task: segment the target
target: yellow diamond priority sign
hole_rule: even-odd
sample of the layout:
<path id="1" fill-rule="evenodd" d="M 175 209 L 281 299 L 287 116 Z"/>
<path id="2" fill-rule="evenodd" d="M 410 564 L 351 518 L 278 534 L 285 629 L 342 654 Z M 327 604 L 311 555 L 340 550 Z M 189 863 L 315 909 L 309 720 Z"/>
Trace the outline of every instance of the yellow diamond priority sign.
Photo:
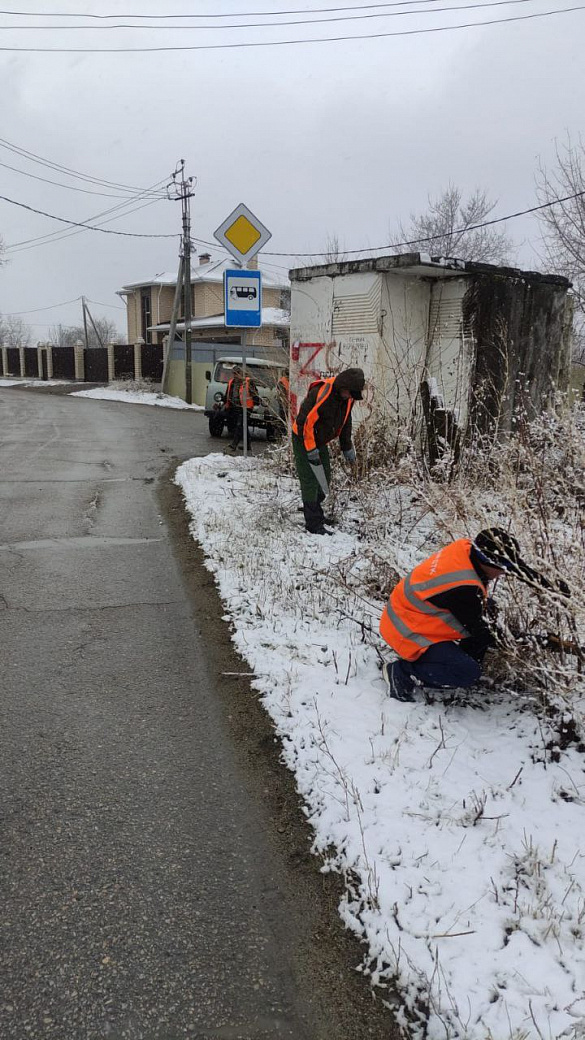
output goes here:
<path id="1" fill-rule="evenodd" d="M 271 233 L 244 204 L 240 204 L 219 227 L 214 233 L 214 237 L 240 262 L 248 261 L 262 248 L 271 237 Z"/>

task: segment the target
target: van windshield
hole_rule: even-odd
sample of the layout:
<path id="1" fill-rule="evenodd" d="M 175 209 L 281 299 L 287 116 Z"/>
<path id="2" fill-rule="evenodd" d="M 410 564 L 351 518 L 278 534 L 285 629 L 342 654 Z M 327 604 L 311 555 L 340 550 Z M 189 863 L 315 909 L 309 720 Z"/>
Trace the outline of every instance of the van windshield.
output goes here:
<path id="1" fill-rule="evenodd" d="M 253 379 L 257 386 L 270 386 L 276 384 L 277 379 L 271 369 L 263 367 L 256 366 L 252 363 L 246 365 L 247 374 Z M 216 382 L 227 384 L 233 376 L 235 370 L 238 366 L 231 363 L 224 363 L 218 362 L 215 369 L 214 378 Z"/>

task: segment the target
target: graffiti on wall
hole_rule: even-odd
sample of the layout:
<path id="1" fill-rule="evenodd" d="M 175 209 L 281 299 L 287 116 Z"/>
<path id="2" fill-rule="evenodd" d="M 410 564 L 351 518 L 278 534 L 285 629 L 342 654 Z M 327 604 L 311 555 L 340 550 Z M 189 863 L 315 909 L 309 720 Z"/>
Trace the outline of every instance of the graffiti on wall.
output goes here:
<path id="1" fill-rule="evenodd" d="M 339 345 L 335 339 L 328 342 L 314 342 L 294 341 L 291 346 L 291 370 L 290 415 L 295 418 L 299 405 L 312 382 L 334 376 L 350 365 L 342 360 Z M 361 419 L 369 417 L 373 409 L 373 386 L 367 381 L 363 400 L 360 404 Z M 360 365 L 359 360 L 355 364 Z"/>

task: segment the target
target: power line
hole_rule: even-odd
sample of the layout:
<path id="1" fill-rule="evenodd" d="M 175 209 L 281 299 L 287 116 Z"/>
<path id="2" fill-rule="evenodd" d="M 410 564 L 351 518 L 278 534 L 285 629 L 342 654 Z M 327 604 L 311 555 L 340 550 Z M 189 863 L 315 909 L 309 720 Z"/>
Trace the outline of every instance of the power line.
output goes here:
<path id="1" fill-rule="evenodd" d="M 71 17 L 83 19 L 106 20 L 117 18 L 130 18 L 136 20 L 175 20 L 213 18 L 217 19 L 233 17 L 233 13 L 223 13 L 159 14 L 152 15 L 140 14 L 103 14 L 67 12 L 68 13 L 42 12 L 37 15 L 29 12 L 0 11 L 0 15 L 19 17 L 51 17 L 58 18 Z M 308 13 L 314 14 L 344 12 L 358 10 L 376 9 L 414 4 L 422 0 L 391 0 L 386 3 L 363 4 L 334 7 L 316 8 L 305 11 L 290 9 L 279 11 L 242 12 L 238 17 L 260 17 L 269 16 L 276 17 Z M 424 2 L 433 3 L 438 0 L 424 0 Z"/>
<path id="2" fill-rule="evenodd" d="M 75 236 L 83 233 L 86 228 L 86 224 L 84 224 L 78 229 L 70 227 L 17 243 L 11 244 L 6 246 L 6 251 L 9 252 L 17 253 L 45 245 L 53 244 L 63 239 Z M 130 209 L 126 208 L 132 200 L 124 205 L 124 207 L 114 207 L 113 210 L 122 209 L 125 211 L 116 214 L 116 215 L 100 221 L 100 225 L 108 224 L 122 217 L 137 212 L 154 204 L 157 200 L 150 200 L 145 202 L 140 206 L 135 206 Z M 111 210 L 104 211 L 104 215 L 113 211 Z"/>
<path id="3" fill-rule="evenodd" d="M 128 199 L 86 218 L 84 223 L 88 224 L 94 222 L 102 224 L 109 223 L 113 220 L 117 220 L 120 216 L 136 212 L 158 201 L 158 197 L 150 198 L 153 189 L 158 187 L 158 182 L 140 194 L 128 198 Z M 66 228 L 7 245 L 7 250 L 14 252 L 19 252 L 27 249 L 34 248 L 38 245 L 45 245 L 69 237 L 83 233 L 83 229 Z M 140 206 L 132 205 L 145 197 L 149 200 Z M 109 214 L 117 214 L 110 218 Z M 110 219 L 100 219 L 108 216 Z M 129 206 L 134 207 L 129 210 Z"/>
<path id="4" fill-rule="evenodd" d="M 567 8 L 523 15 L 453 25 L 367 34 L 342 36 L 326 38 L 292 39 L 276 41 L 248 41 L 240 43 L 185 45 L 126 48 L 88 48 L 0 47 L 0 52 L 21 53 L 75 53 L 94 54 L 109 53 L 113 54 L 171 52 L 190 52 L 195 51 L 260 48 L 294 45 L 301 45 L 389 38 L 444 32 L 537 19 L 585 10 L 585 5 L 575 5 Z"/>
<path id="5" fill-rule="evenodd" d="M 346 15 L 337 15 L 331 18 L 295 19 L 277 22 L 231 23 L 220 25 L 181 25 L 181 31 L 191 30 L 198 31 L 210 30 L 216 32 L 220 30 L 258 28 L 268 27 L 277 28 L 286 26 L 328 24 L 339 22 L 386 18 L 451 11 L 500 6 L 518 3 L 533 3 L 535 0 L 484 0 L 484 2 L 466 4 L 449 7 L 436 7 L 428 9 L 377 12 Z M 82 25 L 49 25 L 1 26 L 0 31 L 10 30 L 15 31 L 37 30 L 58 31 L 110 31 L 114 29 L 131 29 L 145 31 L 177 31 L 174 25 L 139 25 L 119 23 L 111 25 L 88 26 Z M 407 3 L 428 2 L 428 0 L 402 0 Z"/>
<path id="6" fill-rule="evenodd" d="M 143 189 L 138 187 L 121 184 L 85 174 L 41 156 L 20 146 L 10 142 L 0 137 L 0 146 L 36 164 L 44 166 L 57 172 L 65 174 L 87 182 L 132 193 L 144 193 L 158 188 L 165 182 L 161 180 L 151 189 Z"/>
<path id="7" fill-rule="evenodd" d="M 128 200 L 129 196 L 101 192 L 66 184 L 42 177 L 14 167 L 6 163 L 0 162 L 0 166 L 4 168 L 38 181 L 82 193 L 104 197 L 126 199 Z"/>
<path id="8" fill-rule="evenodd" d="M 105 229 L 98 226 L 62 218 L 14 200 L 0 194 L 0 199 L 16 206 L 71 226 L 97 231 L 104 233 L 127 237 L 152 238 L 176 238 L 177 234 L 162 234 L 132 233 L 109 229 Z"/>
<path id="9" fill-rule="evenodd" d="M 450 234 L 455 235 L 477 230 L 546 209 L 559 204 L 585 196 L 585 191 L 581 191 L 567 196 L 498 218 L 496 218 L 466 227 L 453 230 Z M 395 249 L 429 243 L 445 237 L 444 233 L 426 237 L 420 237 L 407 241 L 387 244 L 379 247 L 365 247 L 360 249 L 342 250 L 347 254 L 352 254 L 382 250 Z M 264 251 L 266 255 L 288 257 L 320 257 L 326 255 L 328 250 L 310 253 L 300 251 L 294 252 L 282 252 Z"/>
<path id="10" fill-rule="evenodd" d="M 38 308 L 16 312 L 12 311 L 9 316 L 17 316 L 25 314 L 36 313 L 47 310 L 69 305 L 77 302 L 82 298 L 79 296 L 72 300 L 64 301 L 54 305 L 50 305 L 42 308 Z"/>
<path id="11" fill-rule="evenodd" d="M 126 312 L 126 307 L 103 303 L 98 301 L 94 301 L 86 297 L 87 302 L 94 304 L 94 306 L 107 307 L 105 308 L 115 309 Z"/>

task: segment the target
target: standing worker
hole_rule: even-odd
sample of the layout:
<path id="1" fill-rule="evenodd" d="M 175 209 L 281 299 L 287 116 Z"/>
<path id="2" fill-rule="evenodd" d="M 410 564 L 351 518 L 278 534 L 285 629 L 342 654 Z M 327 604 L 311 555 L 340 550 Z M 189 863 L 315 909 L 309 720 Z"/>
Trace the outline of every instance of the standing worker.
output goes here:
<path id="1" fill-rule="evenodd" d="M 330 460 L 327 444 L 337 437 L 346 460 L 353 465 L 356 460 L 356 454 L 352 441 L 352 420 L 351 415 L 354 402 L 362 399 L 365 382 L 364 372 L 359 368 L 350 368 L 334 377 L 321 379 L 312 383 L 292 425 L 292 446 L 301 489 L 306 530 L 311 533 L 322 535 L 326 533 L 322 503 L 329 492 L 330 472 Z"/>
<path id="2" fill-rule="evenodd" d="M 260 399 L 256 385 L 250 377 L 243 378 L 243 371 L 239 368 L 235 368 L 233 376 L 228 383 L 225 400 L 225 409 L 230 417 L 228 421 L 233 430 L 232 441 L 226 450 L 235 454 L 243 437 L 244 409 L 246 409 L 246 419 L 256 405 L 260 405 Z"/>
<path id="3" fill-rule="evenodd" d="M 460 539 L 452 542 L 416 566 L 393 590 L 380 620 L 380 634 L 398 656 L 398 660 L 384 664 L 382 669 L 389 695 L 400 701 L 414 701 L 413 692 L 417 685 L 439 688 L 469 687 L 475 684 L 482 674 L 482 663 L 487 649 L 496 645 L 496 637 L 485 616 L 493 613 L 492 602 L 488 598 L 488 583 L 508 573 L 529 585 L 569 596 L 570 590 L 564 581 L 559 581 L 557 587 L 523 561 L 517 539 L 497 527 L 480 531 L 473 542 L 469 539 Z"/>

